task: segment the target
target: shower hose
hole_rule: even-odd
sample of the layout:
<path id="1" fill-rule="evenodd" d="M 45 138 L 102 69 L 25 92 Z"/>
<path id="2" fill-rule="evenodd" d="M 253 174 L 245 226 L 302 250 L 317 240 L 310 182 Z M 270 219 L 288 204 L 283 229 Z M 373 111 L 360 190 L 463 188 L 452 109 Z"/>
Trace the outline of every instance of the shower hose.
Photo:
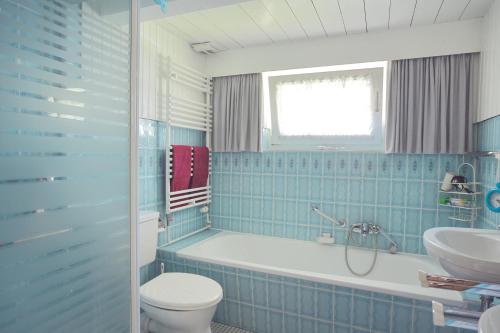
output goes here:
<path id="1" fill-rule="evenodd" d="M 352 237 L 352 231 L 353 227 L 352 225 L 349 229 L 345 246 L 345 262 L 347 267 L 351 273 L 357 276 L 362 277 L 368 275 L 374 269 L 377 258 L 378 252 L 378 233 L 374 233 L 375 237 L 373 244 L 374 255 L 373 258 L 371 265 L 367 271 L 361 273 L 354 271 L 352 267 L 350 265 L 348 257 L 348 251 L 350 243 L 350 241 Z"/>

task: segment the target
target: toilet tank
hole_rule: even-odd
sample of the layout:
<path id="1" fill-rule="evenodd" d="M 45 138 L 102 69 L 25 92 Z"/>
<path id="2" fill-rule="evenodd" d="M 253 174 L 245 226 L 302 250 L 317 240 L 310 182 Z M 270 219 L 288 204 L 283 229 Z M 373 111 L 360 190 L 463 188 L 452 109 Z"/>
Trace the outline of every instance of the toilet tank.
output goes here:
<path id="1" fill-rule="evenodd" d="M 154 261 L 156 256 L 157 243 L 158 231 L 159 213 L 150 211 L 151 212 L 144 211 L 139 213 L 139 263 L 140 267 L 144 266 Z"/>

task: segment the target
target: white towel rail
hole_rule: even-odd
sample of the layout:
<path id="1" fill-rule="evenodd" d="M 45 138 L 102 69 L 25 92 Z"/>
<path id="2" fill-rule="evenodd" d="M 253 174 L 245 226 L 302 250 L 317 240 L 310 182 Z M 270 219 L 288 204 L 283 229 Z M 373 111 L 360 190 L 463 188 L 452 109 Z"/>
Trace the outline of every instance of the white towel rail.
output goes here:
<path id="1" fill-rule="evenodd" d="M 198 106 L 201 108 L 211 110 L 212 108 L 212 106 L 211 105 L 207 105 L 204 103 L 202 103 L 186 99 L 174 96 L 171 96 L 171 101 L 175 103 L 184 104 Z"/>
<path id="2" fill-rule="evenodd" d="M 163 57 L 160 62 L 167 86 L 163 91 L 167 92 L 161 98 L 162 105 L 165 105 L 167 127 L 166 146 L 171 148 L 171 127 L 185 128 L 204 132 L 205 136 L 205 145 L 210 148 L 211 143 L 212 119 L 212 108 L 211 104 L 212 86 L 212 78 L 196 70 L 175 62 L 168 57 Z M 174 192 L 170 190 L 170 181 L 172 177 L 171 169 L 172 165 L 172 155 L 170 149 L 168 149 L 166 158 L 167 164 L 166 191 L 167 213 L 171 213 L 185 209 L 202 205 L 207 205 L 211 200 L 211 188 L 209 183 L 204 187 L 183 190 Z M 174 94 L 175 89 L 171 89 L 174 84 L 181 85 L 186 89 L 191 90 L 193 94 L 200 94 L 200 100 L 193 100 L 178 96 Z M 211 172 L 211 154 L 209 157 L 209 175 Z M 193 176 L 193 163 L 191 163 L 191 176 Z"/>
<path id="3" fill-rule="evenodd" d="M 175 191 L 170 191 L 170 180 L 172 177 L 172 172 L 171 168 L 172 162 L 172 153 L 170 152 L 168 160 L 170 165 L 169 171 L 169 175 L 167 178 L 168 196 L 167 209 L 168 213 L 170 213 L 192 207 L 198 206 L 202 203 L 207 204 L 211 201 L 211 187 L 208 182 L 206 186 Z M 211 171 L 211 159 L 209 155 L 209 175 Z M 193 162 L 191 162 L 191 176 L 193 176 Z"/>
<path id="4" fill-rule="evenodd" d="M 202 131 L 211 131 L 211 128 L 203 127 L 191 126 L 193 125 L 183 123 L 178 121 L 170 121 L 169 124 L 170 126 L 182 128 L 191 129 Z"/>

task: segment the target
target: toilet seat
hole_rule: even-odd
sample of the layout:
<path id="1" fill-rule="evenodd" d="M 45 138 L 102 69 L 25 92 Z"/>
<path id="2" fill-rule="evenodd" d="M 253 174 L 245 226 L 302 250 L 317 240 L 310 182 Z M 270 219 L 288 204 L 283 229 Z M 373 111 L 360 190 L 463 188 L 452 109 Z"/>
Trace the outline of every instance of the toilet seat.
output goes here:
<path id="1" fill-rule="evenodd" d="M 185 273 L 164 273 L 144 284 L 140 289 L 141 301 L 149 305 L 163 309 L 183 311 L 203 309 L 218 304 L 222 298 L 223 294 L 221 286 L 215 281 L 206 277 L 198 275 Z"/>

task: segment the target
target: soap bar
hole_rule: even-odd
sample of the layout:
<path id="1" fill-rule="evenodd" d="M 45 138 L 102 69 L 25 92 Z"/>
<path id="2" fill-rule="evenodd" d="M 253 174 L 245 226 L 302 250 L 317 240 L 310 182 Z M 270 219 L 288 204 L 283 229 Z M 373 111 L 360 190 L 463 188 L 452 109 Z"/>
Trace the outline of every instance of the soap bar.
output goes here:
<path id="1" fill-rule="evenodd" d="M 450 199 L 449 200 L 451 205 L 459 207 L 469 207 L 471 206 L 471 202 L 470 201 L 463 198 L 452 198 Z"/>
<path id="2" fill-rule="evenodd" d="M 330 233 L 323 233 L 322 235 L 317 238 L 317 242 L 321 244 L 334 244 L 335 242 L 335 240 Z"/>

